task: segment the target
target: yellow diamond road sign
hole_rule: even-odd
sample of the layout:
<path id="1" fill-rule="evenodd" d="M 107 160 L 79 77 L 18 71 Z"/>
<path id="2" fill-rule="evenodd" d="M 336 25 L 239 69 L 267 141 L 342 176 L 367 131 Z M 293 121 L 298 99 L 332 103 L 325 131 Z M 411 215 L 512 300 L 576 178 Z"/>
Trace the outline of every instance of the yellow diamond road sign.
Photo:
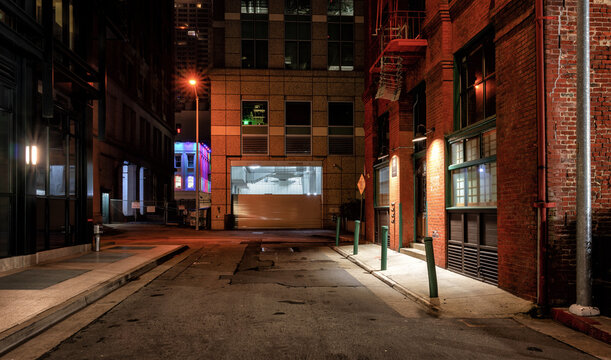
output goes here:
<path id="1" fill-rule="evenodd" d="M 358 180 L 357 186 L 361 195 L 363 194 L 365 187 L 366 184 L 365 181 L 363 174 L 361 174 L 359 181 Z"/>

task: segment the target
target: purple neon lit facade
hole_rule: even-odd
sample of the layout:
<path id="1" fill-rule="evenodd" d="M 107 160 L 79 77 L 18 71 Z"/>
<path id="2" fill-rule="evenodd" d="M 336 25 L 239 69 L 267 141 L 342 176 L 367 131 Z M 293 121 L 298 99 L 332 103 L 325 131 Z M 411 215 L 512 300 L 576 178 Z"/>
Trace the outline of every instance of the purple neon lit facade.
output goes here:
<path id="1" fill-rule="evenodd" d="M 182 192 L 195 192 L 195 164 L 196 142 L 176 142 L 174 145 L 174 165 L 175 169 L 174 180 L 174 186 L 175 194 Z M 210 170 L 210 158 L 211 150 L 206 144 L 200 144 L 199 150 L 200 182 L 200 191 L 206 193 L 211 193 Z"/>

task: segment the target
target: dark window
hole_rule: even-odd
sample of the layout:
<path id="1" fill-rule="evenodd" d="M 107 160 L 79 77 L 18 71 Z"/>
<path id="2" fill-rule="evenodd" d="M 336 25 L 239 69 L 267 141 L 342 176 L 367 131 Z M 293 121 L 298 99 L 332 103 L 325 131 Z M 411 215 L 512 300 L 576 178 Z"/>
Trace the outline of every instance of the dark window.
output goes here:
<path id="1" fill-rule="evenodd" d="M 458 129 L 474 124 L 478 122 L 496 115 L 496 92 L 495 69 L 495 54 L 493 40 L 492 36 L 488 36 L 484 40 L 460 53 L 457 57 L 457 61 L 459 68 L 459 76 L 457 80 L 459 89 L 458 110 Z"/>
<path id="2" fill-rule="evenodd" d="M 413 92 L 413 96 L 414 100 L 413 109 L 414 137 L 427 133 L 426 120 L 426 96 L 425 87 L 424 83 L 416 87 L 416 89 Z M 426 149 L 426 140 L 424 141 L 419 141 L 414 143 L 414 151 L 418 152 Z"/>
<path id="3" fill-rule="evenodd" d="M 353 108 L 353 104 L 348 102 L 330 102 L 328 109 L 328 151 L 329 155 L 353 155 L 354 151 L 354 147 Z"/>
<path id="4" fill-rule="evenodd" d="M 290 69 L 298 69 L 303 70 L 310 69 L 311 63 L 311 8 L 309 0 L 286 0 L 285 5 L 285 68 Z"/>
<path id="5" fill-rule="evenodd" d="M 311 113 L 310 108 L 311 104 L 308 102 L 286 102 L 285 121 L 286 127 L 285 150 L 287 154 L 301 154 L 305 155 L 311 153 Z"/>
<path id="6" fill-rule="evenodd" d="M 339 70 L 350 71 L 354 69 L 354 11 L 353 0 L 330 0 L 328 8 L 328 70 Z"/>
<path id="7" fill-rule="evenodd" d="M 242 0 L 241 13 L 241 33 L 242 41 L 241 45 L 242 53 L 242 68 L 268 68 L 268 5 L 266 0 Z"/>
<path id="8" fill-rule="evenodd" d="M 389 154 L 389 117 L 388 113 L 384 113 L 383 115 L 378 117 L 377 122 L 377 153 L 378 157 L 382 157 Z"/>

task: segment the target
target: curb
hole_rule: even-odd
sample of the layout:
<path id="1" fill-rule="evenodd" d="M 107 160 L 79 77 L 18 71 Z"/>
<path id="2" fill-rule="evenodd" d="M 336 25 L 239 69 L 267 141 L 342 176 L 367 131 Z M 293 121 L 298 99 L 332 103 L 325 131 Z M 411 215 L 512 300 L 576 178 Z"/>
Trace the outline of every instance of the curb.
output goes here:
<path id="1" fill-rule="evenodd" d="M 581 332 L 593 338 L 611 345 L 611 334 L 597 326 L 601 325 L 596 319 L 596 317 L 583 317 L 570 313 L 567 309 L 559 308 L 553 308 L 551 311 L 553 319 L 558 322 L 568 327 Z"/>
<path id="2" fill-rule="evenodd" d="M 188 249 L 188 246 L 183 245 L 159 257 L 141 265 L 135 268 L 128 273 L 117 276 L 100 284 L 94 288 L 77 295 L 61 304 L 57 305 L 14 327 L 5 331 L 0 336 L 0 356 L 4 355 L 10 351 L 56 324 L 122 286 L 126 283 L 138 277 Z"/>
<path id="3" fill-rule="evenodd" d="M 411 291 L 385 275 L 378 270 L 372 268 L 352 255 L 347 253 L 338 247 L 332 246 L 331 248 L 339 254 L 365 270 L 369 273 L 383 282 L 398 292 L 415 302 L 428 308 L 430 311 L 437 312 L 441 311 L 440 307 L 432 303 L 430 299 L 419 295 Z"/>

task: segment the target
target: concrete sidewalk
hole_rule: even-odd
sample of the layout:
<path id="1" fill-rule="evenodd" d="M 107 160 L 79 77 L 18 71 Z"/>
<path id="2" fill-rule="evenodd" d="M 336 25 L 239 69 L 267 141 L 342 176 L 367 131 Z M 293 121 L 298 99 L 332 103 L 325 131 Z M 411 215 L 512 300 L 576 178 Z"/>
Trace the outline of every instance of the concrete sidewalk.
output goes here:
<path id="1" fill-rule="evenodd" d="M 427 262 L 389 249 L 387 253 L 387 270 L 381 272 L 381 246 L 376 244 L 359 244 L 357 255 L 353 255 L 353 244 L 347 245 L 348 237 L 342 236 L 342 245 L 333 249 L 368 272 L 407 297 L 427 307 L 429 311 L 439 317 L 450 318 L 512 318 L 526 326 L 548 335 L 602 359 L 611 359 L 611 350 L 610 344 L 611 321 L 606 317 L 584 318 L 570 314 L 566 309 L 552 309 L 553 319 L 535 319 L 525 313 L 532 309 L 534 304 L 511 294 L 497 287 L 453 272 L 436 266 L 439 298 L 430 298 L 427 266 Z"/>
<path id="2" fill-rule="evenodd" d="M 97 252 L 81 253 L 34 266 L 6 271 L 0 273 L 0 356 L 8 351 L 120 287 L 127 282 L 138 277 L 177 254 L 187 249 L 185 245 L 138 245 L 122 246 L 110 245 Z"/>
<path id="3" fill-rule="evenodd" d="M 342 245 L 333 248 L 338 252 L 363 268 L 409 298 L 426 306 L 441 317 L 480 318 L 494 318 L 511 317 L 516 314 L 529 311 L 535 304 L 515 296 L 492 285 L 484 283 L 439 267 L 436 268 L 439 293 L 439 298 L 429 298 L 429 286 L 426 262 L 388 249 L 387 270 L 381 272 L 381 247 L 376 244 L 361 244 L 358 248 L 358 254 L 353 256 L 353 245 Z"/>

